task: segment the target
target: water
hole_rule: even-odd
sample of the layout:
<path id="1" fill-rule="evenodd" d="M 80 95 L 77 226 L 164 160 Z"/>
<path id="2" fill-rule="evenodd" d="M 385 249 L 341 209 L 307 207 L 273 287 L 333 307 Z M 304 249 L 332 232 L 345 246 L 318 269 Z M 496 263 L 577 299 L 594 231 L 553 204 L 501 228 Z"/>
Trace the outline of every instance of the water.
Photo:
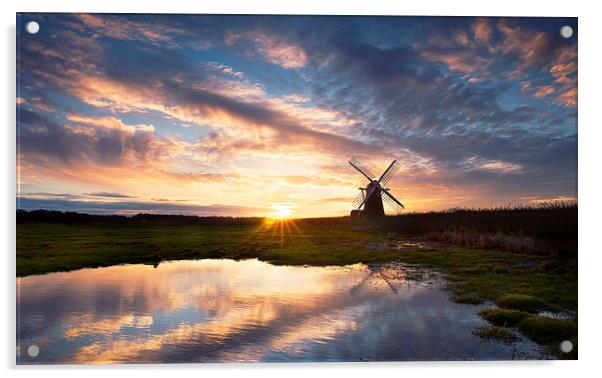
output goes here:
<path id="1" fill-rule="evenodd" d="M 270 361 L 332 361 L 514 359 L 549 358 L 539 346 L 525 339 L 513 344 L 485 341 L 471 334 L 475 327 L 487 325 L 477 314 L 484 307 L 451 303 L 441 287 L 443 283 L 437 274 L 394 264 L 368 266 L 360 264 L 346 267 L 301 267 L 275 266 L 255 260 L 203 260 L 161 263 L 157 268 L 147 265 L 126 265 L 18 278 L 17 319 L 17 362 L 22 364 L 41 363 L 128 363 Z M 29 356 L 26 350 L 33 345 L 40 349 L 36 357 Z"/>

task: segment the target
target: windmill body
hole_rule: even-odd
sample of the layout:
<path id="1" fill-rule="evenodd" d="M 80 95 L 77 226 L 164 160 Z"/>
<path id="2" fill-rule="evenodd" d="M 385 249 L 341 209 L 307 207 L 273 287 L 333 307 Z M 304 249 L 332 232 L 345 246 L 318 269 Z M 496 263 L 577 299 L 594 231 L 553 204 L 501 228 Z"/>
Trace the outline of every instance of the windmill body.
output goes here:
<path id="1" fill-rule="evenodd" d="M 362 217 L 369 218 L 377 218 L 384 217 L 385 213 L 382 198 L 382 194 L 380 186 L 377 182 L 373 181 L 369 183 L 366 191 L 372 193 L 369 198 L 366 199 L 363 210 L 360 213 Z"/>
<path id="2" fill-rule="evenodd" d="M 394 160 L 378 179 L 374 175 L 371 171 L 356 159 L 352 158 L 348 163 L 362 174 L 368 181 L 367 187 L 360 187 L 360 193 L 353 202 L 354 208 L 351 213 L 352 218 L 373 219 L 383 218 L 385 215 L 383 200 L 395 213 L 399 213 L 405 207 L 390 192 L 385 186 L 388 183 L 399 168 L 398 162 Z"/>

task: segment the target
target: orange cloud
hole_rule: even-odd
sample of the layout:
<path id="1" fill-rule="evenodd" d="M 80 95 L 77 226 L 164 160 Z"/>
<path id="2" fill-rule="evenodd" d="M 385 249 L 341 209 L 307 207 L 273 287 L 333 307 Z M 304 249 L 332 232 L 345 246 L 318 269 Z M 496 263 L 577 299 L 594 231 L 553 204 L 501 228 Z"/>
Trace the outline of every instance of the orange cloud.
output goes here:
<path id="1" fill-rule="evenodd" d="M 493 35 L 493 31 L 489 22 L 487 19 L 479 18 L 472 26 L 473 32 L 476 39 L 483 43 L 489 43 Z"/>
<path id="2" fill-rule="evenodd" d="M 119 119 L 111 116 L 97 117 L 93 117 L 75 114 L 69 114 L 65 117 L 72 122 L 85 124 L 108 129 L 114 129 L 130 133 L 141 132 L 149 132 L 154 133 L 154 126 L 150 125 L 128 125 Z"/>
<path id="3" fill-rule="evenodd" d="M 454 39 L 457 43 L 461 45 L 466 46 L 470 44 L 470 40 L 468 35 L 465 31 L 461 30 L 455 33 Z"/>
<path id="4" fill-rule="evenodd" d="M 266 34 L 258 32 L 253 34 L 252 39 L 258 46 L 259 50 L 269 62 L 282 66 L 284 68 L 300 68 L 306 65 L 308 61 L 307 55 L 304 49 L 280 37 Z"/>
<path id="5" fill-rule="evenodd" d="M 538 88 L 534 94 L 534 97 L 539 98 L 541 98 L 549 95 L 555 93 L 555 88 L 551 85 L 545 85 L 547 86 L 542 86 Z"/>
<path id="6" fill-rule="evenodd" d="M 150 24 L 128 20 L 123 18 L 115 19 L 109 16 L 100 16 L 92 14 L 76 14 L 75 17 L 85 26 L 95 33 L 101 33 L 108 37 L 124 40 L 139 40 L 155 44 L 156 45 L 163 44 L 169 46 L 176 46 L 169 34 L 186 34 L 185 30 L 159 24 Z"/>
<path id="7" fill-rule="evenodd" d="M 333 309 L 334 293 L 347 292 L 370 272 L 361 264 L 347 269 L 299 268 L 280 266 L 273 266 L 257 261 L 240 262 L 217 260 L 162 262 L 157 269 L 150 266 L 118 266 L 105 269 L 85 270 L 70 272 L 68 276 L 59 274 L 53 277 L 53 288 L 65 279 L 80 288 L 84 288 L 96 281 L 108 282 L 107 290 L 118 295 L 125 302 L 138 298 L 146 298 L 138 314 L 122 311 L 119 306 L 114 308 L 114 312 L 99 319 L 85 315 L 68 316 L 64 323 L 76 325 L 65 329 L 62 336 L 69 340 L 77 338 L 82 341 L 100 338 L 105 338 L 103 343 L 90 342 L 75 346 L 73 360 L 82 363 L 107 363 L 123 361 L 135 362 L 148 360 L 148 355 L 168 344 L 184 343 L 204 338 L 220 344 L 250 325 L 268 327 L 274 320 L 299 318 L 311 323 L 286 327 L 284 335 L 277 334 L 274 339 L 265 340 L 265 349 L 284 348 L 289 344 L 309 337 L 316 339 L 329 336 L 354 326 L 354 319 L 361 319 L 361 308 L 350 307 L 343 303 Z M 154 330 L 148 329 L 154 322 L 153 316 L 158 313 L 172 315 L 185 308 L 204 311 L 210 315 L 202 321 L 184 321 L 164 329 Z M 191 283 L 185 291 L 170 291 L 174 279 L 173 271 L 186 272 L 204 278 Z M 44 278 L 33 277 L 22 283 L 23 298 L 27 298 L 31 290 L 44 291 Z M 127 327 L 141 327 L 149 331 L 131 335 L 127 340 L 117 336 Z M 333 322 L 333 327 L 319 327 L 323 322 L 317 314 L 322 314 Z M 214 273 L 227 272 L 228 282 L 213 279 Z M 87 297 L 82 305 L 92 305 L 97 298 Z M 125 275 L 132 278 L 127 280 L 119 279 Z M 286 306 L 278 306 L 279 302 L 286 302 Z M 387 284 L 376 280 L 373 284 Z M 240 264 L 244 264 L 247 269 L 240 269 Z M 189 293 L 198 293 L 190 297 Z"/>
<path id="8" fill-rule="evenodd" d="M 511 173 L 518 172 L 522 170 L 522 166 L 518 164 L 503 161 L 499 160 L 491 160 L 473 156 L 465 161 L 467 169 L 478 170 L 484 170 L 497 172 L 504 173 Z"/>
<path id="9" fill-rule="evenodd" d="M 575 85 L 576 81 L 575 73 L 576 75 L 577 67 L 577 63 L 575 60 L 565 63 L 559 63 L 552 66 L 549 71 L 554 77 L 556 83 L 564 85 Z"/>
<path id="10" fill-rule="evenodd" d="M 572 87 L 565 90 L 559 95 L 557 99 L 559 103 L 565 106 L 575 108 L 577 107 L 577 89 L 576 87 Z"/>
<path id="11" fill-rule="evenodd" d="M 511 27 L 506 20 L 500 20 L 497 25 L 498 30 L 500 30 L 504 36 L 503 43 L 496 48 L 507 54 L 517 54 L 521 60 L 519 68 L 524 68 L 532 65 L 538 62 L 542 59 L 549 56 L 552 49 L 552 40 L 547 33 L 519 27 Z"/>
<path id="12" fill-rule="evenodd" d="M 225 146 L 230 152 L 252 149 L 264 150 L 268 147 L 276 151 L 282 146 L 293 152 L 303 146 L 314 146 L 325 152 L 336 153 L 343 151 L 347 154 L 360 151 L 373 151 L 365 144 L 335 132 L 336 128 L 320 130 L 320 124 L 344 127 L 354 121 L 338 113 L 313 107 L 309 107 L 265 96 L 251 100 L 231 98 L 219 90 L 210 90 L 200 86 L 192 86 L 179 81 L 173 81 L 155 84 L 149 83 L 142 89 L 96 76 L 81 75 L 76 85 L 71 86 L 72 93 L 91 105 L 125 111 L 137 110 L 142 111 L 153 110 L 163 113 L 187 123 L 202 125 L 210 125 L 226 134 L 221 140 L 207 139 L 201 143 L 211 152 L 227 152 Z M 175 102 L 178 105 L 167 105 Z"/>
<path id="13" fill-rule="evenodd" d="M 448 66 L 450 70 L 469 73 L 473 73 L 479 69 L 479 62 L 475 61 L 469 61 L 466 56 L 461 55 L 447 54 L 443 54 L 431 52 L 423 52 L 423 57 L 430 60 L 443 62 Z"/>

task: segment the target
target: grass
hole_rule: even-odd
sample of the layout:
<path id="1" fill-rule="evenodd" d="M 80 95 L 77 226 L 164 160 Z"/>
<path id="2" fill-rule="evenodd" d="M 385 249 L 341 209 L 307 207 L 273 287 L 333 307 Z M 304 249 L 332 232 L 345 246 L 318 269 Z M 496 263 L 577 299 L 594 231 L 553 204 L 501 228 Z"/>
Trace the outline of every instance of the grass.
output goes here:
<path id="1" fill-rule="evenodd" d="M 422 236 L 429 239 L 473 249 L 490 249 L 522 254 L 559 255 L 576 257 L 577 250 L 578 210 L 576 201 L 541 203 L 536 205 L 475 209 L 459 208 L 436 212 L 418 213 L 409 213 L 385 219 L 382 223 L 383 228 L 392 231 Z"/>
<path id="2" fill-rule="evenodd" d="M 518 310 L 505 309 L 489 308 L 491 309 L 486 309 L 480 312 L 480 315 L 485 319 L 491 323 L 497 326 L 507 327 L 508 326 L 516 326 L 527 317 L 529 316 L 529 314 Z"/>
<path id="3" fill-rule="evenodd" d="M 504 327 L 498 326 L 487 326 L 485 327 L 479 327 L 474 330 L 473 333 L 481 338 L 486 340 L 490 340 L 499 341 L 507 343 L 512 343 L 518 340 L 519 338 L 516 334 Z"/>
<path id="4" fill-rule="evenodd" d="M 453 300 L 460 303 L 478 304 L 489 300 L 493 301 L 507 294 L 518 294 L 540 298 L 547 303 L 554 303 L 557 309 L 577 310 L 577 270 L 576 261 L 571 260 L 556 262 L 566 266 L 568 270 L 562 273 L 552 273 L 539 269 L 540 265 L 553 258 L 548 257 L 519 255 L 504 252 L 485 250 L 452 249 L 433 251 L 405 251 L 399 254 L 400 260 L 407 262 L 439 269 L 445 272 Z M 500 273 L 498 266 L 504 266 L 508 268 L 509 272 Z"/>
<path id="5" fill-rule="evenodd" d="M 384 222 L 384 226 L 391 230 L 416 234 L 425 234 L 433 232 L 444 232 L 450 230 L 463 230 L 476 231 L 503 236 L 508 235 L 519 235 L 533 237 L 544 237 L 572 239 L 576 240 L 578 225 L 577 219 L 578 211 L 577 203 L 573 201 L 566 202 L 554 202 L 523 206 L 512 206 L 492 208 L 457 208 L 441 211 L 421 213 L 406 213 L 402 215 L 387 218 Z"/>
<path id="6" fill-rule="evenodd" d="M 496 304 L 503 308 L 511 309 L 534 313 L 548 309 L 554 309 L 550 305 L 543 300 L 537 297 L 531 295 L 517 294 L 512 293 L 504 295 L 496 299 Z"/>
<path id="7" fill-rule="evenodd" d="M 511 294 L 502 297 L 496 302 L 499 304 L 509 304 L 515 307 L 521 307 L 522 310 L 505 308 L 490 308 L 479 312 L 482 317 L 494 326 L 486 327 L 487 331 L 478 328 L 475 333 L 485 339 L 494 339 L 497 331 L 501 341 L 503 336 L 502 329 L 506 330 L 506 327 L 515 327 L 524 335 L 536 342 L 548 346 L 549 351 L 562 358 L 566 358 L 573 359 L 577 358 L 577 325 L 576 321 L 561 319 L 557 319 L 528 312 L 541 307 L 542 301 L 534 297 Z M 568 353 L 561 351 L 559 347 L 561 342 L 567 340 L 571 341 L 574 349 Z"/>
<path id="8" fill-rule="evenodd" d="M 396 251 L 380 251 L 374 254 L 374 250 L 357 248 L 357 243 L 367 240 L 375 242 L 384 240 L 384 235 L 349 232 L 348 228 L 336 225 L 327 227 L 317 224 L 296 222 L 295 227 L 291 224 L 257 225 L 157 225 L 131 224 L 101 225 L 29 224 L 17 224 L 17 275 L 21 276 L 87 267 L 97 267 L 125 263 L 157 263 L 163 260 L 216 258 L 230 258 L 234 259 L 255 258 L 277 264 L 304 265 L 340 265 L 361 262 L 369 263 L 395 260 Z"/>
<path id="9" fill-rule="evenodd" d="M 520 322 L 518 326 L 521 332 L 533 340 L 541 344 L 558 344 L 563 341 L 576 338 L 577 334 L 577 324 L 573 321 L 561 319 L 557 319 L 544 316 L 534 315 L 530 315 Z"/>
<path id="10" fill-rule="evenodd" d="M 494 232 L 481 231 L 475 228 L 462 227 L 436 232 L 432 232 L 426 235 L 426 238 L 438 241 L 471 248 L 486 249 L 492 249 L 524 254 L 545 254 L 546 250 L 546 244 L 532 237 Z"/>

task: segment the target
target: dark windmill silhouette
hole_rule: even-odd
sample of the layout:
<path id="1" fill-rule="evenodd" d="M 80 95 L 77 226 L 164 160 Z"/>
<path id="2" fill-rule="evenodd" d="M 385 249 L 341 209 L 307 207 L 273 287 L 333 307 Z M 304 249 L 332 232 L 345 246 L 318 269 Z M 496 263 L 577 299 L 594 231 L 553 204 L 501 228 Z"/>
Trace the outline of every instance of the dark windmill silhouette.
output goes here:
<path id="1" fill-rule="evenodd" d="M 397 215 L 405 206 L 395 198 L 391 193 L 389 189 L 385 187 L 399 168 L 399 164 L 395 159 L 378 179 L 371 171 L 356 159 L 352 158 L 349 162 L 350 165 L 360 172 L 363 176 L 367 178 L 369 182 L 365 188 L 361 187 L 359 195 L 354 199 L 353 204 L 355 209 L 350 213 L 353 218 L 368 218 L 372 219 L 385 217 L 385 213 L 383 205 L 383 200 Z"/>

